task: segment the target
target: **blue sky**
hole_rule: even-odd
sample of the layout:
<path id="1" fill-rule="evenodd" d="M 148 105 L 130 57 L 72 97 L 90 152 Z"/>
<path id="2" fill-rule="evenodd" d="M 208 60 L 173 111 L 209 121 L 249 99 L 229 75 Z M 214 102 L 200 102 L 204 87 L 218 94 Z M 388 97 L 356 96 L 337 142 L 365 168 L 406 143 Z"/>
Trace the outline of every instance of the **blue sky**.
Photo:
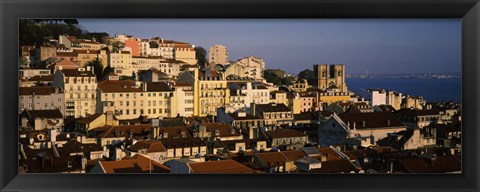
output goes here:
<path id="1" fill-rule="evenodd" d="M 456 19 L 79 19 L 79 23 L 90 32 L 106 32 L 113 36 L 117 34 L 128 34 L 143 38 L 149 38 L 154 36 L 186 42 L 203 47 L 208 51 L 209 47 L 216 44 L 226 45 L 230 53 L 230 60 L 236 60 L 246 56 L 257 56 L 265 59 L 267 68 L 280 68 L 290 73 L 296 74 L 305 69 L 312 69 L 312 65 L 321 63 L 330 64 L 341 63 L 345 64 L 347 73 L 380 73 L 452 72 L 461 72 L 461 19 Z"/>

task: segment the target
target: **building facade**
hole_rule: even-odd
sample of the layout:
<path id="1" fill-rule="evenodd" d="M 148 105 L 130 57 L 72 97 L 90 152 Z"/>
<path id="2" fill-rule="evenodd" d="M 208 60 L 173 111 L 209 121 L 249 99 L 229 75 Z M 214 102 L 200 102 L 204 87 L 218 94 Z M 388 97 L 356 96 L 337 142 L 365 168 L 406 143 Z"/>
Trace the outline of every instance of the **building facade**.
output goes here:
<path id="1" fill-rule="evenodd" d="M 96 96 L 97 82 L 92 67 L 88 66 L 84 68 L 72 69 L 59 70 L 55 72 L 54 78 L 53 85 L 59 87 L 64 90 L 65 96 L 65 117 L 85 117 L 95 113 L 96 107 L 95 102 Z"/>
<path id="2" fill-rule="evenodd" d="M 52 110 L 57 109 L 65 116 L 65 97 L 64 93 L 62 89 L 58 87 L 46 86 L 36 86 L 32 87 L 19 87 L 19 109 L 18 114 L 25 110 Z"/>
<path id="3" fill-rule="evenodd" d="M 209 48 L 209 61 L 210 63 L 221 64 L 227 64 L 229 55 L 228 51 L 226 47 L 222 45 L 215 45 Z"/>
<path id="4" fill-rule="evenodd" d="M 345 65 L 343 64 L 336 64 L 332 65 L 322 64 L 317 64 L 319 65 L 314 65 L 314 73 L 317 84 L 317 87 L 321 89 L 329 89 L 336 88 L 345 93 L 348 89 L 345 80 Z"/>

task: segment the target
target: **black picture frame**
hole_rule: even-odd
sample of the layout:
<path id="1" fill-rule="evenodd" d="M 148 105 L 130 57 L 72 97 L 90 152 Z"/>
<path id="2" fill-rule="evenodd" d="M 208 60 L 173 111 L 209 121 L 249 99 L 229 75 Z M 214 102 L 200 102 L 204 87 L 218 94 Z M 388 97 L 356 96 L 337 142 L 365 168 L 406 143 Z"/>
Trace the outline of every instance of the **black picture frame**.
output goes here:
<path id="1" fill-rule="evenodd" d="M 0 185 L 2 191 L 169 191 L 177 190 L 206 191 L 301 191 L 479 191 L 479 130 L 480 116 L 479 112 L 480 76 L 480 4 L 478 0 L 299 0 L 167 0 L 154 1 L 146 0 L 139 1 L 79 0 L 17 0 L 1 0 L 0 7 L 1 18 L 0 91 L 0 138 Z M 18 22 L 19 18 L 462 18 L 462 73 L 463 141 L 462 174 L 394 174 L 390 175 L 374 174 L 353 174 L 287 175 L 283 174 L 275 175 L 260 174 L 256 175 L 149 175 L 127 174 L 112 175 L 82 174 L 25 174 L 17 175 L 18 153 L 18 117 L 16 113 L 18 106 Z"/>

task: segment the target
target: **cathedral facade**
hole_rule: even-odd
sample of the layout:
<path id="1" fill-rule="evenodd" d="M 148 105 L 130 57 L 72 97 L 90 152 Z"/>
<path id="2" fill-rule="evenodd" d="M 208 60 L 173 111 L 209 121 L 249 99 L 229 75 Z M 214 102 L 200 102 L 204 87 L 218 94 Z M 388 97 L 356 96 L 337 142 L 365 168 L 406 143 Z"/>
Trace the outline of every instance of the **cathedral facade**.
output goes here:
<path id="1" fill-rule="evenodd" d="M 320 89 L 325 90 L 329 89 L 330 90 L 336 90 L 342 92 L 347 92 L 348 89 L 345 80 L 345 65 L 343 64 L 335 64 L 331 65 L 325 64 L 316 64 L 318 65 L 314 65 L 314 71 L 316 86 Z"/>

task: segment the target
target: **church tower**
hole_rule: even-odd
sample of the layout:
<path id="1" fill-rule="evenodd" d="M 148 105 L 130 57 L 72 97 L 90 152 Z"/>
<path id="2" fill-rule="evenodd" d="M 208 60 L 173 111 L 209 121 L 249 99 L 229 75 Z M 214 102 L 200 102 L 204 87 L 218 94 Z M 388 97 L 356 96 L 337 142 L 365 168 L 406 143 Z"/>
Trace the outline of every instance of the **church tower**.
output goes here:
<path id="1" fill-rule="evenodd" d="M 316 81 L 316 87 L 323 90 L 330 89 L 336 90 L 334 89 L 336 89 L 342 92 L 346 92 L 348 89 L 346 85 L 345 78 L 345 65 L 343 64 L 335 64 L 331 65 L 325 64 L 316 64 L 318 65 L 314 65 L 314 73 Z"/>

